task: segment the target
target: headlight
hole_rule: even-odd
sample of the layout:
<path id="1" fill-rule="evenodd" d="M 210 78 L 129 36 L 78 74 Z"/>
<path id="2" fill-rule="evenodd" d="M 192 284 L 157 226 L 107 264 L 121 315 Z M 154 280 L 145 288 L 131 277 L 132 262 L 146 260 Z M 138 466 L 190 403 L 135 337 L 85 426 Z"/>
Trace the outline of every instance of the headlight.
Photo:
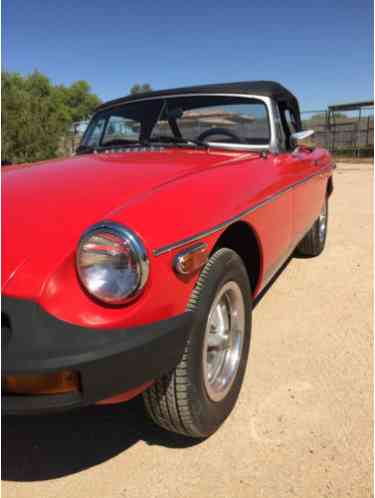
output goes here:
<path id="1" fill-rule="evenodd" d="M 122 304 L 136 297 L 141 291 L 145 285 L 149 274 L 149 262 L 146 251 L 142 242 L 133 232 L 118 224 L 110 222 L 104 222 L 93 226 L 84 233 L 79 243 L 76 260 L 77 268 L 81 282 L 88 292 L 101 301 L 112 304 Z"/>

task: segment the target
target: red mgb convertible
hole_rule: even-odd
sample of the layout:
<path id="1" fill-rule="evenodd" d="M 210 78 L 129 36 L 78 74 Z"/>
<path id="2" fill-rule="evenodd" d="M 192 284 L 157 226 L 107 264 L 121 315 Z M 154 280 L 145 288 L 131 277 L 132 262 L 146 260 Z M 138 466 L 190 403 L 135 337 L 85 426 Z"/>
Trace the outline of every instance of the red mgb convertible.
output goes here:
<path id="1" fill-rule="evenodd" d="M 122 402 L 143 392 L 147 412 L 160 427 L 200 439 L 216 431 L 233 409 L 243 381 L 250 345 L 252 302 L 293 252 L 316 257 L 324 248 L 327 234 L 328 200 L 332 190 L 332 159 L 325 149 L 308 147 L 304 141 L 313 131 L 302 131 L 298 101 L 279 83 L 260 81 L 201 86 L 154 92 L 115 100 L 100 106 L 91 121 L 74 158 L 39 163 L 10 166 L 3 173 L 2 329 L 3 349 L 3 408 L 8 415 L 52 412 L 99 403 Z"/>

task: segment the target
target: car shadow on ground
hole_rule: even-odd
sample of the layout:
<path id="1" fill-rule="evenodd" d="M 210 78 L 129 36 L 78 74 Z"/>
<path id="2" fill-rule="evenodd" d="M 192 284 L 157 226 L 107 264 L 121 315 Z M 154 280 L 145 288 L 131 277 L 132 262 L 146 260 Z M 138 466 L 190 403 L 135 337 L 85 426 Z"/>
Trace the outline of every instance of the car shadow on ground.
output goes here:
<path id="1" fill-rule="evenodd" d="M 182 448 L 199 444 L 199 440 L 188 438 L 161 430 L 148 419 L 144 411 L 142 397 L 138 397 L 128 402 L 117 405 L 95 406 L 62 414 L 45 416 L 3 417 L 2 442 L 2 479 L 12 481 L 39 481 L 57 478 L 84 470 L 101 463 L 121 453 L 142 440 L 151 445 L 160 445 L 172 448 Z"/>
<path id="2" fill-rule="evenodd" d="M 12 481 L 40 481 L 58 478 L 78 472 L 99 464 L 123 452 L 140 441 L 144 441 L 149 445 L 159 445 L 176 449 L 186 448 L 199 444 L 202 440 L 188 438 L 159 429 L 146 415 L 144 411 L 142 397 L 140 396 L 128 402 L 117 405 L 95 406 L 62 414 L 45 416 L 2 417 L 2 479 Z M 290 259 L 279 271 L 254 302 L 254 307 L 260 302 L 289 264 Z"/>

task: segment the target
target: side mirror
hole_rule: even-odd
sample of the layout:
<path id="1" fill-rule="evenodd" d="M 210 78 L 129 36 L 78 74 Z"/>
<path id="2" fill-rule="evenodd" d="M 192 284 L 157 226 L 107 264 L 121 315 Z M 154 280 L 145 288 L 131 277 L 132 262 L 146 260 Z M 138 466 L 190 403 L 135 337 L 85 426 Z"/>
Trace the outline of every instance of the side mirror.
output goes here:
<path id="1" fill-rule="evenodd" d="M 311 130 L 306 130 L 298 132 L 292 133 L 289 140 L 291 149 L 294 149 L 300 146 L 311 147 L 311 144 L 307 143 L 306 140 L 314 134 L 314 130 L 309 129 Z"/>

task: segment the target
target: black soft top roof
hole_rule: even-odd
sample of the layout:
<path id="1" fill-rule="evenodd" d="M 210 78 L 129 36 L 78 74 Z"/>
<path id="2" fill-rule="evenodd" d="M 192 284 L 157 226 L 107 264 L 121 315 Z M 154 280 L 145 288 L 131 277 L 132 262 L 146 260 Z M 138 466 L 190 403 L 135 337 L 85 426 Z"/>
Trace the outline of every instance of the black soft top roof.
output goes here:
<path id="1" fill-rule="evenodd" d="M 263 96 L 270 97 L 279 102 L 293 109 L 299 117 L 299 111 L 298 102 L 296 98 L 292 93 L 279 83 L 272 81 L 245 81 L 239 82 L 213 84 L 178 88 L 142 93 L 124 97 L 106 102 L 97 108 L 97 110 L 102 110 L 119 104 L 132 102 L 136 100 L 159 97 L 171 96 L 185 94 L 218 94 L 237 94 Z"/>

